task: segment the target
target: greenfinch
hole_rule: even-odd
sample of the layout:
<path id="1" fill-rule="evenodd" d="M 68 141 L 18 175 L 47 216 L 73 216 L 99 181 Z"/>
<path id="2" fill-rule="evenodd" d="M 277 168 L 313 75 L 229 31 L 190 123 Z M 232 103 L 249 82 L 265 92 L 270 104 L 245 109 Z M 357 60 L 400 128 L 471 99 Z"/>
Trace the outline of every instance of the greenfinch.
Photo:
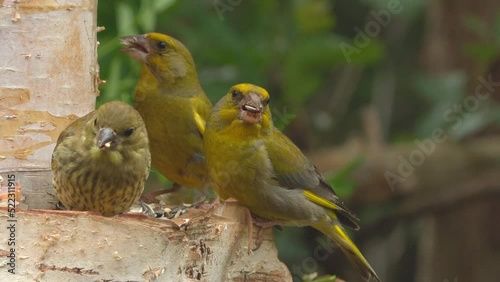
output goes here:
<path id="1" fill-rule="evenodd" d="M 142 193 L 145 182 L 149 175 L 151 161 L 148 138 L 145 126 L 138 112 L 129 105 L 118 101 L 112 101 L 104 104 L 97 109 L 71 123 L 60 135 L 52 155 L 53 184 L 58 197 L 65 207 L 70 210 L 91 211 L 98 212 L 105 216 L 113 216 L 127 211 Z"/>
<path id="2" fill-rule="evenodd" d="M 167 35 L 156 33 L 149 33 L 141 35 L 121 37 L 121 44 L 125 47 L 122 51 L 141 63 L 141 76 L 136 88 L 134 97 L 135 103 L 135 108 L 140 114 L 145 122 L 149 137 L 152 156 L 152 166 L 163 175 L 174 182 L 174 187 L 198 188 L 202 189 L 209 186 L 209 179 L 204 157 L 203 138 L 206 120 L 210 114 L 212 104 L 204 92 L 199 82 L 193 59 L 188 49 L 179 41 Z"/>
<path id="3" fill-rule="evenodd" d="M 213 186 L 222 199 L 233 198 L 259 218 L 270 221 L 277 225 L 292 226 L 312 226 L 333 240 L 348 258 L 357 267 L 364 278 L 368 280 L 372 277 L 380 281 L 375 272 L 346 233 L 342 225 L 359 230 L 358 219 L 339 199 L 332 188 L 299 149 L 283 133 L 273 126 L 269 104 L 269 94 L 265 89 L 251 84 L 239 84 L 232 87 L 227 94 L 216 104 L 207 123 L 204 139 L 206 160 Z"/>

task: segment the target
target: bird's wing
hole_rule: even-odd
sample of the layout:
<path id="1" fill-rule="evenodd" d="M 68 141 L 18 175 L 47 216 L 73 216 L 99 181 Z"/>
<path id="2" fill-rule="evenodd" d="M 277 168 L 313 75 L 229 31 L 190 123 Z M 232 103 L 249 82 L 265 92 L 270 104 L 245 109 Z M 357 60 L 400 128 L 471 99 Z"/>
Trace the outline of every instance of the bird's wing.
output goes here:
<path id="1" fill-rule="evenodd" d="M 90 119 L 91 120 L 95 115 L 96 111 L 92 111 L 86 115 L 76 120 L 70 124 L 67 128 L 63 130 L 59 136 L 57 143 L 59 144 L 67 138 L 81 133 L 84 127 Z"/>
<path id="2" fill-rule="evenodd" d="M 198 131 L 202 137 L 204 134 L 206 124 L 206 120 L 202 118 L 198 112 L 194 111 L 194 117 L 195 123 L 197 127 Z"/>
<path id="3" fill-rule="evenodd" d="M 61 132 L 58 138 L 54 151 L 56 151 L 61 144 L 67 139 L 74 136 L 82 133 L 84 127 L 90 119 L 91 120 L 95 115 L 96 111 L 92 111 L 86 115 L 81 118 L 78 119 L 73 122 Z M 52 170 L 57 170 L 58 168 L 58 164 L 54 159 L 55 154 L 53 154 L 51 164 Z"/>
<path id="4" fill-rule="evenodd" d="M 307 158 L 294 143 L 278 130 L 274 130 L 273 134 L 265 139 L 265 145 L 270 159 L 273 166 L 276 180 L 281 186 L 287 189 L 302 189 L 306 198 L 315 203 L 336 212 L 341 222 L 346 225 L 354 229 L 359 229 L 358 220 L 354 214 L 341 202 L 330 185 L 326 181 L 316 168 Z"/>
<path id="5" fill-rule="evenodd" d="M 195 123 L 199 133 L 203 137 L 206 125 L 206 121 L 208 120 L 211 110 L 212 105 L 204 93 L 202 94 L 204 95 L 198 95 L 192 98 L 193 107 L 193 111 Z"/>

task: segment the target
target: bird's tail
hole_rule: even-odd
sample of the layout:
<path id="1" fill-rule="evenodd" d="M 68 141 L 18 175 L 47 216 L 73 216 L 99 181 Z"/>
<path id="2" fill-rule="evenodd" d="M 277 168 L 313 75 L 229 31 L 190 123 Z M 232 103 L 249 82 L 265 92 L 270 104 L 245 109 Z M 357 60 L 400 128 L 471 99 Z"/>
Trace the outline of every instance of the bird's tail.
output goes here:
<path id="1" fill-rule="evenodd" d="M 341 250 L 347 257 L 357 268 L 364 279 L 368 281 L 373 277 L 376 281 L 381 282 L 381 280 L 353 242 L 351 240 L 348 236 L 343 228 L 338 222 L 334 213 L 331 217 L 332 220 L 337 223 L 332 224 L 332 221 L 325 219 L 312 226 L 317 229 L 326 235 L 331 239 L 339 246 Z"/>

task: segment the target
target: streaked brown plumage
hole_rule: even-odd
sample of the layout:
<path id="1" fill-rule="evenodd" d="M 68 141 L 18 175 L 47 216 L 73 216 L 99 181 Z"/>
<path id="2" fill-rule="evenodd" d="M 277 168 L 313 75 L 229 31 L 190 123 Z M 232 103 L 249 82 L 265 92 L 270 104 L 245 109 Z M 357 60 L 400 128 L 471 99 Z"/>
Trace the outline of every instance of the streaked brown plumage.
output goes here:
<path id="1" fill-rule="evenodd" d="M 71 124 L 60 134 L 52 156 L 53 184 L 60 200 L 67 209 L 99 212 L 106 216 L 112 216 L 127 211 L 142 193 L 145 182 L 149 175 L 151 157 L 149 150 L 149 142 L 145 126 L 138 112 L 126 103 L 116 101 L 103 104 L 100 108 L 82 117 Z"/>

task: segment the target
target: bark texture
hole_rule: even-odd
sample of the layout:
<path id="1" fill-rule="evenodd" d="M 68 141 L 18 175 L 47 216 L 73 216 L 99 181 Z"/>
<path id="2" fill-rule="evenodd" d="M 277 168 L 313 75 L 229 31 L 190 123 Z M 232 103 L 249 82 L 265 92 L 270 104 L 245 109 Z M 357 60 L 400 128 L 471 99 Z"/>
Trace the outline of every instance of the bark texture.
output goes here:
<path id="1" fill-rule="evenodd" d="M 166 220 L 149 218 L 141 214 L 128 214 L 115 217 L 105 217 L 85 212 L 47 211 L 18 211 L 17 216 L 16 256 L 18 264 L 15 275 L 0 271 L 0 280 L 5 281 L 190 281 L 292 281 L 291 276 L 286 266 L 278 260 L 271 229 L 264 230 L 262 246 L 254 252 L 248 252 L 249 243 L 255 242 L 257 228 L 253 228 L 253 239 L 249 239 L 249 229 L 246 209 L 232 204 L 222 205 L 207 213 L 194 209 L 173 220 Z M 5 223 L 8 215 L 6 210 L 0 210 L 0 217 Z M 8 250 L 2 249 L 0 256 L 6 256 Z"/>
<path id="2" fill-rule="evenodd" d="M 4 176 L 13 173 L 20 179 L 26 204 L 31 208 L 53 208 L 55 200 L 51 182 L 52 174 L 50 166 L 51 155 L 59 134 L 70 122 L 94 109 L 99 80 L 97 58 L 96 19 L 97 0 L 29 0 L 25 1 L 3 0 L 0 4 L 0 36 L 2 44 L 0 51 L 0 173 Z"/>

